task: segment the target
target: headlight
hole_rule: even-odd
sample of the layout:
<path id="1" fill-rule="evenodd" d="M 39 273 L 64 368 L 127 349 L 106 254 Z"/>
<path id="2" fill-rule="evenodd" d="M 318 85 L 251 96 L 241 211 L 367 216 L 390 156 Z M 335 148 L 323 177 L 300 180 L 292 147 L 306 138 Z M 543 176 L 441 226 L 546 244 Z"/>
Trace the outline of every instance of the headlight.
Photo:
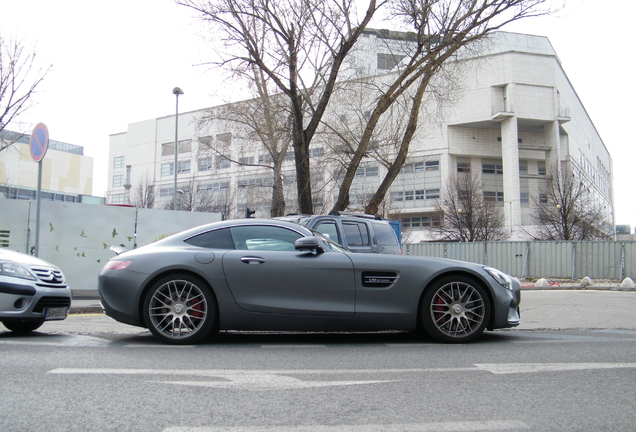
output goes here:
<path id="1" fill-rule="evenodd" d="M 14 277 L 31 280 L 37 280 L 26 268 L 19 264 L 15 262 L 11 261 L 0 261 L 0 275 L 5 276 Z"/>
<path id="2" fill-rule="evenodd" d="M 484 267 L 484 270 L 489 274 L 502 286 L 512 291 L 512 284 L 513 286 L 512 280 L 510 276 L 494 268 L 488 267 Z"/>

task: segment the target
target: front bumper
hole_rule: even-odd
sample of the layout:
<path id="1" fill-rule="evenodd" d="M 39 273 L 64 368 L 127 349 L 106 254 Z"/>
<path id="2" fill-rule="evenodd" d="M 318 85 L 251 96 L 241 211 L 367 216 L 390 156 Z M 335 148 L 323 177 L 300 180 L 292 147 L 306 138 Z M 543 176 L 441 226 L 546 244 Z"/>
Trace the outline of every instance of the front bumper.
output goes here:
<path id="1" fill-rule="evenodd" d="M 46 287 L 41 287 L 34 284 L 25 283 L 21 283 L 14 278 L 8 278 L 2 277 L 0 280 L 0 321 L 27 321 L 60 320 L 65 318 L 66 314 L 61 315 L 47 316 L 47 311 L 54 309 L 70 309 L 72 296 L 71 289 L 67 287 L 56 288 Z"/>

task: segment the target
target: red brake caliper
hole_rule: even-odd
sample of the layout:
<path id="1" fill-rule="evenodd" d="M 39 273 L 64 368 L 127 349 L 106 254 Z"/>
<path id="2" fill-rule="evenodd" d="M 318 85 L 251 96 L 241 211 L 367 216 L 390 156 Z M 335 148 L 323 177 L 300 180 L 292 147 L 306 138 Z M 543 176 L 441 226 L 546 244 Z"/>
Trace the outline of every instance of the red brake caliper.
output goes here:
<path id="1" fill-rule="evenodd" d="M 445 306 L 433 306 L 433 310 L 441 313 L 438 313 L 435 314 L 436 321 L 439 320 L 439 323 L 443 324 L 446 320 L 447 319 L 443 317 L 444 307 Z M 444 302 L 441 296 L 436 296 L 435 301 L 434 299 L 434 304 L 439 305 L 444 305 Z"/>

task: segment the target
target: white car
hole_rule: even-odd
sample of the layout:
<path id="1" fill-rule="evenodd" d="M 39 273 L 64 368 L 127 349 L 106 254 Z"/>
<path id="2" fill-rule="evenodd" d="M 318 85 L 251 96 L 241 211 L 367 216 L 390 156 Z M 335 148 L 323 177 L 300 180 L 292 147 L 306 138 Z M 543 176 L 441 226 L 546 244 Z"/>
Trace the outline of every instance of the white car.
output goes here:
<path id="1" fill-rule="evenodd" d="M 70 308 L 72 294 L 60 269 L 53 265 L 36 257 L 2 248 L 0 248 L 0 320 L 6 328 L 15 332 L 28 332 L 36 330 L 47 320 L 62 320 L 66 318 Z"/>

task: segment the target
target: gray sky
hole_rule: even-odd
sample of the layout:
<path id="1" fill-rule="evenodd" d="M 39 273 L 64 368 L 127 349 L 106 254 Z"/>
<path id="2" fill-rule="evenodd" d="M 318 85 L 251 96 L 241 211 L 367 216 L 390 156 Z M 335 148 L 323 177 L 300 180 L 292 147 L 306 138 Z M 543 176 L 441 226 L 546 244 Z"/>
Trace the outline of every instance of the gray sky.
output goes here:
<path id="1" fill-rule="evenodd" d="M 109 134 L 126 131 L 128 123 L 169 115 L 174 112 L 175 98 L 171 90 L 177 85 L 186 93 L 179 98 L 179 111 L 184 112 L 212 106 L 221 102 L 217 94 L 221 81 L 205 66 L 196 66 L 206 59 L 206 49 L 199 35 L 202 31 L 192 13 L 172 0 L 111 0 L 107 2 L 89 2 L 85 0 L 0 0 L 0 27 L 4 36 L 18 35 L 35 44 L 40 61 L 53 64 L 53 69 L 36 96 L 37 105 L 21 117 L 29 131 L 38 122 L 46 122 L 52 139 L 83 146 L 87 156 L 94 157 L 94 195 L 103 195 L 106 186 Z M 633 18 L 636 14 L 636 3 L 631 0 L 567 0 L 566 7 L 555 16 L 532 19 L 517 23 L 504 30 L 547 36 L 555 49 L 569 78 L 601 136 L 613 159 L 616 224 L 636 225 L 636 200 L 632 191 L 636 159 L 635 143 L 628 131 L 633 118 L 636 95 L 631 60 L 633 50 L 628 48 L 633 37 Z"/>

